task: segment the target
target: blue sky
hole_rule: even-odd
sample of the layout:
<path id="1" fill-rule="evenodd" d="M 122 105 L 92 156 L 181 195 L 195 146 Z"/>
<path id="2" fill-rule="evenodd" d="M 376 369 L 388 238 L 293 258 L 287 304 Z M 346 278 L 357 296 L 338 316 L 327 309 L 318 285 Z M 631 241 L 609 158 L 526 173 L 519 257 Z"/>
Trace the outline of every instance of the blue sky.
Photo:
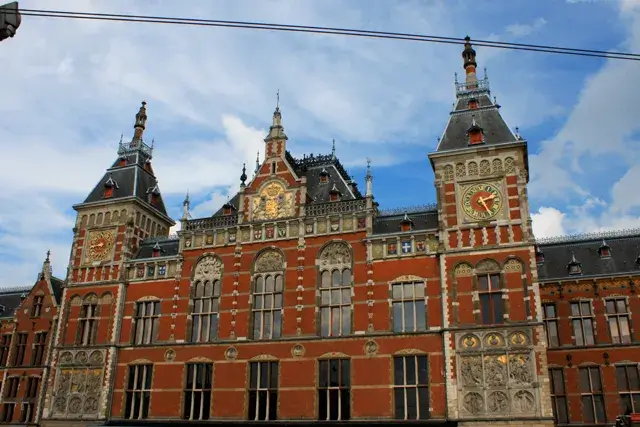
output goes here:
<path id="1" fill-rule="evenodd" d="M 63 20 L 25 17 L 17 36 L 0 44 L 3 90 L 0 106 L 0 138 L 4 160 L 0 173 L 0 286 L 21 286 L 33 283 L 47 250 L 51 249 L 55 275 L 65 276 L 75 215 L 70 205 L 82 201 L 114 159 L 121 132 L 130 139 L 134 117 L 142 99 L 148 101 L 147 139 L 155 138 L 154 166 L 172 217 L 179 218 L 186 190 L 191 191 L 193 216 L 209 216 L 238 186 L 243 161 L 252 166 L 271 120 L 278 89 L 289 150 L 298 157 L 305 153 L 328 153 L 335 137 L 338 156 L 363 188 L 365 157 L 372 157 L 375 196 L 383 209 L 434 202 L 433 176 L 426 154 L 434 149 L 446 123 L 454 99 L 453 73 L 462 73 L 461 46 L 359 38 L 228 29 Z M 640 198 L 635 184 L 640 181 L 640 123 L 636 116 L 640 87 L 631 80 L 640 73 L 640 63 L 494 49 L 478 47 L 479 70 L 485 67 L 507 123 L 529 141 L 531 172 L 530 193 L 536 236 L 640 227 Z M 131 3 L 124 0 L 65 0 L 56 2 L 55 9 L 287 23 L 428 34 L 596 49 L 640 52 L 640 0 L 567 0 L 509 1 L 339 0 L 200 0 L 184 3 L 155 0 Z M 50 8 L 51 4 L 34 0 L 22 0 L 21 8 Z"/>

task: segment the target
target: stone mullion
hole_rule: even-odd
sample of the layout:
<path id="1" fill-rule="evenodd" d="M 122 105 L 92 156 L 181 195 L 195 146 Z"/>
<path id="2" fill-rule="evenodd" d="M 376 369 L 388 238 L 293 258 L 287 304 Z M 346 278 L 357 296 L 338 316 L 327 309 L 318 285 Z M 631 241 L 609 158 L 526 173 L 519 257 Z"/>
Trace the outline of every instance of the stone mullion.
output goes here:
<path id="1" fill-rule="evenodd" d="M 174 291 L 171 318 L 170 334 L 169 341 L 174 343 L 175 339 L 175 333 L 177 313 L 178 305 L 178 301 L 180 298 L 179 291 L 180 289 L 181 271 L 182 262 L 178 260 L 174 282 Z M 188 337 L 185 337 L 185 341 L 187 341 Z"/>
<path id="2" fill-rule="evenodd" d="M 372 249 L 372 244 L 370 240 L 367 240 L 366 245 L 366 251 L 367 259 L 366 263 L 367 267 L 367 296 L 368 314 L 368 318 L 367 333 L 373 333 L 375 329 L 374 328 L 373 318 L 374 314 L 374 280 Z M 392 319 L 391 314 L 388 318 Z M 413 241 L 412 246 L 413 248 Z"/>
<path id="3" fill-rule="evenodd" d="M 506 276 L 504 272 L 500 272 L 501 297 L 503 305 L 503 322 L 510 322 L 510 310 L 509 289 L 507 285 Z"/>
<path id="4" fill-rule="evenodd" d="M 482 313 L 481 309 L 480 296 L 478 290 L 478 277 L 475 273 L 472 278 L 473 284 L 473 294 L 472 298 L 473 304 L 473 312 L 476 320 L 476 324 L 480 325 L 484 323 L 482 323 Z"/>
<path id="5" fill-rule="evenodd" d="M 231 315 L 231 326 L 230 339 L 236 339 L 236 320 L 238 301 L 239 289 L 238 291 L 239 283 L 239 278 L 241 265 L 242 249 L 241 245 L 238 243 L 235 248 L 234 255 L 236 260 L 234 263 L 234 271 L 233 275 L 234 279 L 233 295 Z"/>
<path id="6" fill-rule="evenodd" d="M 298 336 L 302 335 L 302 321 L 303 299 L 304 286 L 303 283 L 303 277 L 305 254 L 306 245 L 305 244 L 304 237 L 300 237 L 298 243 L 297 271 L 297 302 L 296 308 L 297 312 L 296 321 L 296 333 Z"/>

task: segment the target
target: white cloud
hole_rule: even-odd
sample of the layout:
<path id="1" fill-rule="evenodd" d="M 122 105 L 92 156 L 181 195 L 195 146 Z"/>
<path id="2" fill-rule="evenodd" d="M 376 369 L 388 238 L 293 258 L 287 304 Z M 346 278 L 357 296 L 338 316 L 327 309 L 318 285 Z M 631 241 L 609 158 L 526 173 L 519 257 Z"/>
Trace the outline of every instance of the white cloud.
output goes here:
<path id="1" fill-rule="evenodd" d="M 562 235 L 566 234 L 563 224 L 562 225 L 565 214 L 558 210 L 552 207 L 542 207 L 536 212 L 531 214 L 533 231 L 534 235 L 538 238 Z"/>
<path id="2" fill-rule="evenodd" d="M 542 29 L 547 23 L 547 22 L 544 18 L 540 17 L 535 20 L 529 24 L 512 24 L 506 27 L 506 32 L 515 37 L 524 37 L 529 35 Z"/>

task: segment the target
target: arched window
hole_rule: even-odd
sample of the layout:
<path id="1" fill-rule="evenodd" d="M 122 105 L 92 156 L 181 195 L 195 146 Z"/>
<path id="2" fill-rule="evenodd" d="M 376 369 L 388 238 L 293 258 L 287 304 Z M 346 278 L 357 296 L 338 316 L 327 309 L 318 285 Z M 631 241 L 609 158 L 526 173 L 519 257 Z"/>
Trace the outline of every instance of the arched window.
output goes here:
<path id="1" fill-rule="evenodd" d="M 352 308 L 351 300 L 352 294 L 352 262 L 351 249 L 345 242 L 333 242 L 323 248 L 319 256 L 320 292 L 320 336 L 344 336 L 351 334 L 352 324 L 351 318 Z"/>
<path id="2" fill-rule="evenodd" d="M 252 306 L 253 322 L 253 339 L 268 339 L 281 337 L 282 331 L 282 315 L 284 280 L 284 261 L 283 256 L 279 251 L 273 250 L 269 250 L 260 254 L 256 260 L 254 265 L 253 288 L 253 302 Z"/>
<path id="3" fill-rule="evenodd" d="M 217 339 L 218 327 L 219 306 L 221 291 L 221 284 L 223 269 L 222 261 L 218 258 L 210 255 L 202 258 L 196 265 L 193 279 L 193 283 L 191 291 L 191 342 L 210 342 Z"/>
<path id="4" fill-rule="evenodd" d="M 80 345 L 91 345 L 96 343 L 96 339 L 98 319 L 98 296 L 92 293 L 86 296 L 83 300 L 78 321 L 78 332 L 76 342 Z"/>
<path id="5" fill-rule="evenodd" d="M 502 276 L 500 267 L 494 260 L 483 260 L 476 267 L 476 285 L 480 306 L 481 320 L 482 324 L 486 325 L 499 324 L 504 323 L 505 306 L 503 301 Z"/>

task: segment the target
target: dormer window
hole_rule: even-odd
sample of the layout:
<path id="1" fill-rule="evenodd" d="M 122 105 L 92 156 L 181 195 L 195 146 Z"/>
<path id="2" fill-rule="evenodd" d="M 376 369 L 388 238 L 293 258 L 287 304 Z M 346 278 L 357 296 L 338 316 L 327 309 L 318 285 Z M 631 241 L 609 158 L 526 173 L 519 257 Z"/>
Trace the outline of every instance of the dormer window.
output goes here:
<path id="1" fill-rule="evenodd" d="M 544 254 L 539 247 L 536 246 L 536 254 L 535 252 L 536 259 L 536 263 L 539 264 L 543 264 L 545 259 Z"/>
<path id="2" fill-rule="evenodd" d="M 152 159 L 147 159 L 145 162 L 144 168 L 147 172 L 152 173 L 151 160 Z"/>
<path id="3" fill-rule="evenodd" d="M 159 244 L 160 243 L 156 242 L 152 249 L 152 257 L 157 257 L 161 256 L 162 249 Z"/>
<path id="4" fill-rule="evenodd" d="M 147 190 L 149 204 L 156 205 L 159 199 L 160 195 L 159 187 L 158 186 L 157 181 L 155 185 L 155 186 Z"/>
<path id="5" fill-rule="evenodd" d="M 479 126 L 474 117 L 473 117 L 471 126 L 468 130 L 467 134 L 469 139 L 469 144 L 472 145 L 482 144 L 484 141 L 484 134 L 483 129 Z"/>
<path id="6" fill-rule="evenodd" d="M 609 245 L 603 240 L 601 245 L 598 250 L 599 254 L 601 258 L 610 258 L 611 256 L 611 249 Z"/>
<path id="7" fill-rule="evenodd" d="M 572 258 L 568 265 L 567 266 L 567 270 L 570 275 L 577 275 L 582 274 L 582 267 L 581 263 L 577 260 L 574 254 L 572 254 Z"/>
<path id="8" fill-rule="evenodd" d="M 104 183 L 104 198 L 112 198 L 114 195 L 114 190 L 118 188 L 117 182 L 113 179 L 111 175 L 110 175 L 108 180 Z"/>
<path id="9" fill-rule="evenodd" d="M 127 159 L 124 155 L 123 157 L 120 157 L 118 162 L 118 166 L 123 167 L 127 165 Z"/>
<path id="10" fill-rule="evenodd" d="M 228 202 L 223 205 L 223 215 L 231 215 L 232 213 L 233 206 Z"/>
<path id="11" fill-rule="evenodd" d="M 341 198 L 341 192 L 339 191 L 334 183 L 333 187 L 332 188 L 329 193 L 329 197 L 330 201 L 339 201 Z"/>
<path id="12" fill-rule="evenodd" d="M 475 98 L 470 98 L 468 102 L 468 108 L 471 109 L 477 109 L 479 105 L 478 104 L 478 100 Z"/>
<path id="13" fill-rule="evenodd" d="M 319 178 L 320 176 L 320 183 L 327 183 L 329 178 L 329 174 L 325 168 L 323 168 L 320 173 Z"/>
<path id="14" fill-rule="evenodd" d="M 400 224 L 400 228 L 402 232 L 411 231 L 413 228 L 413 221 L 409 218 L 407 213 L 405 213 L 403 219 Z"/>

